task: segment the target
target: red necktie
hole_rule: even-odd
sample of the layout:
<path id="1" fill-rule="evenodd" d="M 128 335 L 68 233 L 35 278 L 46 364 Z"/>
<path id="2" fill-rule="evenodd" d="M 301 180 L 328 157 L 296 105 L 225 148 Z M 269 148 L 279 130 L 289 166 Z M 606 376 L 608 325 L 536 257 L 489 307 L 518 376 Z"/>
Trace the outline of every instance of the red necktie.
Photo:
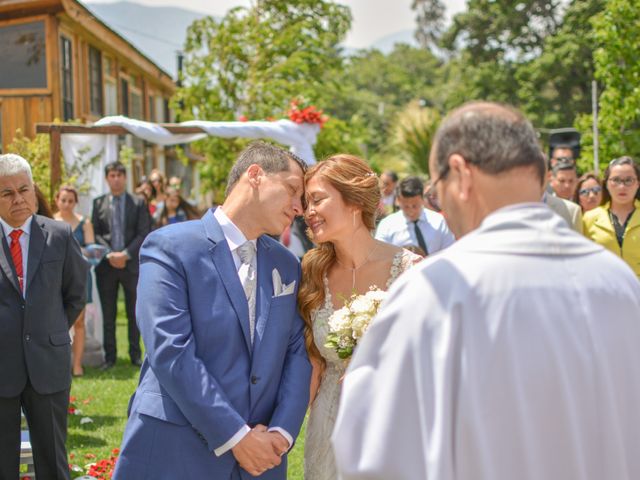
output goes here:
<path id="1" fill-rule="evenodd" d="M 19 229 L 14 229 L 9 235 L 11 239 L 10 250 L 14 265 L 19 281 L 20 291 L 23 292 L 23 272 L 22 253 L 22 249 L 20 244 L 19 239 L 23 232 L 23 231 Z"/>

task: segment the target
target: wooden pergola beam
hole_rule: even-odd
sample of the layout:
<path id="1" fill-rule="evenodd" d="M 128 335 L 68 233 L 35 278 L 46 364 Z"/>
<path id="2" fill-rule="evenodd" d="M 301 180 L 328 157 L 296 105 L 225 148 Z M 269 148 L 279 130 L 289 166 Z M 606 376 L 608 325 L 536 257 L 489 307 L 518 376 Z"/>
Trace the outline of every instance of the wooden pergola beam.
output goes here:
<path id="1" fill-rule="evenodd" d="M 61 134 L 109 134 L 122 135 L 132 133 L 123 127 L 117 126 L 96 126 L 70 125 L 46 123 L 38 123 L 36 126 L 36 133 L 41 134 L 50 134 L 55 131 Z M 188 134 L 207 133 L 198 127 L 189 127 L 176 124 L 166 123 L 155 124 L 166 129 L 171 133 L 176 134 Z"/>

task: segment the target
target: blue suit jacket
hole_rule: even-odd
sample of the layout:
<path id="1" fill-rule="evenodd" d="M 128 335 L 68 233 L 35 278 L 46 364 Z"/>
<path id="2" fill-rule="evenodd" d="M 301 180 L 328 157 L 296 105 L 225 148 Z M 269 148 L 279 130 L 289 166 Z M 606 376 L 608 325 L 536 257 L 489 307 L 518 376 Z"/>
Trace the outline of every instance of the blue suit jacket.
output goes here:
<path id="1" fill-rule="evenodd" d="M 146 349 L 146 357 L 141 371 L 139 385 L 130 402 L 130 416 L 124 436 L 115 478 L 140 480 L 146 478 L 201 478 L 224 479 L 233 477 L 254 478 L 238 467 L 231 450 L 217 458 L 212 451 L 225 443 L 245 425 L 261 424 L 282 427 L 295 438 L 298 434 L 307 408 L 311 368 L 304 345 L 303 324 L 296 307 L 297 288 L 300 282 L 300 268 L 298 260 L 277 242 L 264 235 L 257 240 L 257 275 L 256 326 L 253 347 L 250 341 L 248 304 L 224 235 L 211 210 L 202 219 L 163 227 L 147 237 L 141 249 L 137 307 L 137 319 Z M 273 297 L 272 271 L 278 269 L 284 285 L 296 280 L 296 292 L 288 296 Z M 268 471 L 259 478 L 286 479 L 286 460 L 278 467 Z"/>

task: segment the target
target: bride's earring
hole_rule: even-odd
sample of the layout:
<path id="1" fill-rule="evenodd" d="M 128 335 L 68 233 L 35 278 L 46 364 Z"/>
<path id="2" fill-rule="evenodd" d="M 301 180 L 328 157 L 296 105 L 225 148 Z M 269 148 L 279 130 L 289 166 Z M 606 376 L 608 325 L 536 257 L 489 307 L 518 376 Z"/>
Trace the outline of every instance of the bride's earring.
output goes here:
<path id="1" fill-rule="evenodd" d="M 354 209 L 353 214 L 353 226 L 355 229 L 356 223 L 356 213 Z"/>

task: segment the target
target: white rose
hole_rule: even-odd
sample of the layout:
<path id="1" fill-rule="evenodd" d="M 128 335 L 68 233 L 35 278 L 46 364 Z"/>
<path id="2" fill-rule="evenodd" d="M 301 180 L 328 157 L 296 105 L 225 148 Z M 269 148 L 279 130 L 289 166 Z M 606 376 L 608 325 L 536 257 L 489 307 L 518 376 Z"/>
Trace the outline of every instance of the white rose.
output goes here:
<path id="1" fill-rule="evenodd" d="M 344 307 L 334 312 L 329 318 L 328 321 L 329 327 L 331 332 L 335 333 L 339 333 L 344 331 L 350 329 L 351 323 L 349 310 L 345 307 Z"/>
<path id="2" fill-rule="evenodd" d="M 370 301 L 381 302 L 386 298 L 387 292 L 380 290 L 369 290 L 365 295 Z"/>
<path id="3" fill-rule="evenodd" d="M 359 315 L 365 313 L 373 313 L 374 307 L 372 300 L 365 295 L 361 295 L 355 298 L 351 304 L 350 309 L 354 315 Z"/>
<path id="4" fill-rule="evenodd" d="M 370 323 L 372 318 L 370 314 L 361 314 L 355 315 L 352 321 L 353 339 L 358 340 L 363 336 L 367 329 Z"/>

